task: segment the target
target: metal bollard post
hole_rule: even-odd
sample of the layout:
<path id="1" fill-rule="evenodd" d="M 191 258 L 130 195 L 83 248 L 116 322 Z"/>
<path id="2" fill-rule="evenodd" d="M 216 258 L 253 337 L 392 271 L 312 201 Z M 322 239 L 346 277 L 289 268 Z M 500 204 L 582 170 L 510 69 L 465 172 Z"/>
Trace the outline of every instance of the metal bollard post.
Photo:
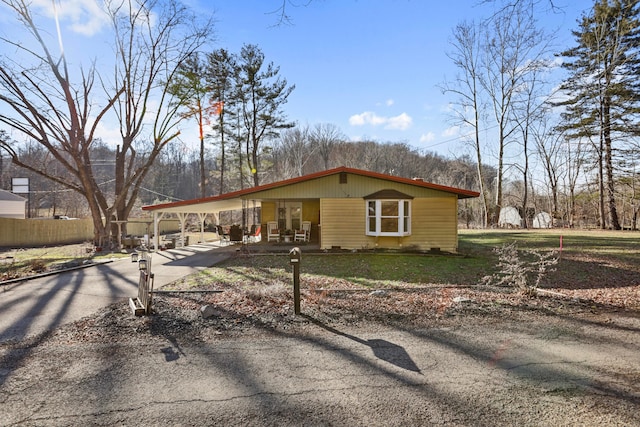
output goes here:
<path id="1" fill-rule="evenodd" d="M 290 258 L 290 263 L 293 267 L 293 274 L 294 296 L 294 314 L 299 315 L 301 311 L 300 306 L 300 291 L 299 274 L 299 270 L 301 258 L 301 250 L 297 247 L 295 247 L 290 250 L 289 254 Z"/>

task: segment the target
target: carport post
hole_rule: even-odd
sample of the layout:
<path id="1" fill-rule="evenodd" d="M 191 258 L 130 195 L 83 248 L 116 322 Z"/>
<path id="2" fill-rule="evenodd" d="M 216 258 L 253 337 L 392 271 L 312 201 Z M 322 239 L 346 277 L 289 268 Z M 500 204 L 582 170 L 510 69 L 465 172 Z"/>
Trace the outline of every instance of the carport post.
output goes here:
<path id="1" fill-rule="evenodd" d="M 294 304 L 294 312 L 297 316 L 301 313 L 300 304 L 300 291 L 299 274 L 299 270 L 301 258 L 301 252 L 298 247 L 294 247 L 289 251 L 290 261 L 291 265 L 293 265 L 293 270 Z"/>
<path id="2" fill-rule="evenodd" d="M 153 222 L 154 226 L 153 235 L 153 247 L 155 251 L 159 251 L 159 243 L 160 239 L 159 232 L 159 223 L 162 218 L 163 218 L 164 214 L 165 213 L 161 213 L 159 217 L 157 211 L 153 211 Z"/>

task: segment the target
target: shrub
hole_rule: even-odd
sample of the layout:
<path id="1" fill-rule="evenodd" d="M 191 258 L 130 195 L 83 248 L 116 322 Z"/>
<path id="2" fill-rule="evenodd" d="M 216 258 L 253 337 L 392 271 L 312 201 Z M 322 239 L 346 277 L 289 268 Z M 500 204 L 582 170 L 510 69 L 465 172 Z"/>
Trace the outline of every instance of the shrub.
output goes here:
<path id="1" fill-rule="evenodd" d="M 41 273 L 47 270 L 47 265 L 43 259 L 33 259 L 29 261 L 29 266 L 30 270 L 36 273 Z"/>
<path id="2" fill-rule="evenodd" d="M 553 271 L 555 266 L 558 262 L 557 251 L 523 250 L 519 251 L 515 242 L 509 244 L 505 244 L 492 250 L 498 255 L 498 262 L 496 266 L 497 272 L 491 276 L 487 276 L 483 278 L 483 282 L 487 284 L 492 284 L 500 286 L 514 286 L 523 293 L 530 296 L 536 295 L 539 286 L 544 276 L 549 272 Z"/>

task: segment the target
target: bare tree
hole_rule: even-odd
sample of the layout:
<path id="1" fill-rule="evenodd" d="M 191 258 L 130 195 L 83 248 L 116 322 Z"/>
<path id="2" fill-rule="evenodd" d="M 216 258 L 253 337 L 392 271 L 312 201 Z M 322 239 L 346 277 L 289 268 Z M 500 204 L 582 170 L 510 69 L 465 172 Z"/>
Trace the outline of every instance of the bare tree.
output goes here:
<path id="1" fill-rule="evenodd" d="M 338 127 L 329 123 L 319 123 L 314 126 L 310 134 L 310 140 L 312 145 L 322 160 L 322 165 L 325 170 L 329 169 L 332 166 L 330 162 L 332 153 L 337 143 L 344 141 L 346 137 Z"/>
<path id="2" fill-rule="evenodd" d="M 122 91 L 122 96 L 117 98 L 114 109 L 119 121 L 122 145 L 116 154 L 116 178 L 115 198 L 112 209 L 105 204 L 101 208 L 104 214 L 114 210 L 118 219 L 126 219 L 135 203 L 141 183 L 163 148 L 179 135 L 178 124 L 184 117 L 178 114 L 179 103 L 174 102 L 170 91 L 171 83 L 185 61 L 208 40 L 210 22 L 202 23 L 187 9 L 176 0 L 130 0 L 107 3 L 115 32 L 116 59 L 114 73 L 114 87 Z M 152 98 L 156 106 L 150 109 Z"/>
<path id="3" fill-rule="evenodd" d="M 22 157 L 14 145 L 3 142 L 1 147 L 8 153 L 15 164 L 85 195 L 90 206 L 96 225 L 96 240 L 105 234 L 101 218 L 101 204 L 106 204 L 106 198 L 101 193 L 100 184 L 92 174 L 92 161 L 89 155 L 89 149 L 94 139 L 99 122 L 114 104 L 124 90 L 120 89 L 111 94 L 97 112 L 92 111 L 92 93 L 97 73 L 94 67 L 81 71 L 80 83 L 74 84 L 64 52 L 56 54 L 47 43 L 49 37 L 42 33 L 41 27 L 35 18 L 29 2 L 18 0 L 3 0 L 4 4 L 16 20 L 26 28 L 35 41 L 35 48 L 27 49 L 21 42 L 4 37 L 2 43 L 14 47 L 18 54 L 16 59 L 5 56 L 0 64 L 0 84 L 3 90 L 0 94 L 0 101 L 6 107 L 0 114 L 0 121 L 15 131 L 36 142 L 45 148 L 48 154 L 64 167 L 59 171 L 47 169 L 46 163 L 31 163 Z M 97 118 L 91 122 L 92 114 Z"/>
<path id="4" fill-rule="evenodd" d="M 279 138 L 278 151 L 280 154 L 279 169 L 283 172 L 280 174 L 287 178 L 297 177 L 304 175 L 304 170 L 305 166 L 313 154 L 313 150 L 310 147 L 309 127 L 296 127 L 284 130 Z"/>
<path id="5" fill-rule="evenodd" d="M 459 72 L 453 81 L 444 83 L 441 87 L 443 93 L 448 93 L 454 95 L 452 114 L 454 123 L 473 130 L 469 143 L 475 155 L 477 177 L 483 212 L 483 227 L 488 226 L 490 219 L 490 188 L 485 185 L 486 179 L 483 162 L 484 144 L 481 138 L 481 117 L 483 106 L 481 94 L 480 71 L 480 64 L 481 48 L 478 24 L 465 22 L 457 25 L 453 32 L 453 39 L 451 43 L 453 50 L 448 56 L 453 62 Z"/>
<path id="6" fill-rule="evenodd" d="M 581 140 L 571 140 L 565 137 L 564 152 L 564 158 L 566 166 L 565 185 L 567 195 L 566 208 L 569 227 L 574 228 L 576 217 L 576 190 L 585 162 L 586 150 L 584 144 Z"/>
<path id="7" fill-rule="evenodd" d="M 528 138 L 528 124 L 520 119 L 515 119 L 522 112 L 524 103 L 524 118 L 528 120 L 535 107 L 531 103 L 536 101 L 532 92 L 540 69 L 544 67 L 543 56 L 547 52 L 548 38 L 537 28 L 530 3 L 524 2 L 500 10 L 485 23 L 484 41 L 483 70 L 480 81 L 488 96 L 492 117 L 497 130 L 497 167 L 496 198 L 496 219 L 503 204 L 503 183 L 506 167 L 505 162 L 508 146 L 518 140 L 516 133 L 518 129 L 522 130 L 521 138 Z"/>
<path id="8" fill-rule="evenodd" d="M 563 160 L 563 138 L 561 134 L 553 129 L 550 123 L 549 114 L 542 114 L 540 118 L 531 129 L 531 133 L 535 144 L 536 157 L 540 159 L 546 182 L 550 192 L 551 200 L 550 210 L 553 217 L 557 218 L 560 212 L 559 199 L 559 186 L 566 172 Z"/>
<path id="9" fill-rule="evenodd" d="M 44 147 L 49 155 L 63 167 L 59 171 L 49 170 L 42 164 L 27 163 L 12 144 L 0 143 L 0 147 L 8 152 L 14 163 L 77 192 L 87 199 L 94 225 L 96 245 L 105 245 L 110 238 L 112 218 L 126 219 L 135 203 L 141 183 L 159 153 L 178 133 L 176 126 L 180 119 L 175 109 L 167 108 L 170 98 L 166 88 L 178 65 L 206 40 L 208 25 L 198 28 L 195 17 L 173 0 L 108 2 L 104 5 L 112 21 L 115 38 L 114 76 L 111 85 L 101 78 L 94 66 L 74 72 L 70 71 L 67 59 L 63 51 L 56 54 L 48 43 L 51 39 L 34 17 L 31 2 L 24 0 L 1 0 L 13 16 L 32 36 L 34 47 L 26 48 L 32 43 L 22 43 L 5 37 L 0 40 L 20 52 L 19 59 L 4 57 L 0 65 L 0 101 L 6 108 L 0 114 L 0 122 Z M 94 174 L 91 148 L 97 139 L 99 126 L 112 111 L 120 123 L 121 143 L 115 153 L 115 180 L 113 194 L 105 192 Z M 101 101 L 94 86 L 97 81 L 101 83 L 106 95 Z M 151 99 L 157 105 L 151 109 Z"/>
<path id="10" fill-rule="evenodd" d="M 523 160 L 517 164 L 517 168 L 522 172 L 523 180 L 523 187 L 522 208 L 524 212 L 528 212 L 530 180 L 532 145 L 532 140 L 535 142 L 535 132 L 538 128 L 537 124 L 544 120 L 544 116 L 549 112 L 546 108 L 546 93 L 548 93 L 544 80 L 545 72 L 550 69 L 549 63 L 541 57 L 537 57 L 528 62 L 526 66 L 528 70 L 520 89 L 516 95 L 516 106 L 513 118 L 520 131 L 520 144 L 522 151 L 520 156 Z M 528 229 L 528 215 L 524 215 L 524 227 Z M 544 51 L 538 52 L 541 56 Z"/>

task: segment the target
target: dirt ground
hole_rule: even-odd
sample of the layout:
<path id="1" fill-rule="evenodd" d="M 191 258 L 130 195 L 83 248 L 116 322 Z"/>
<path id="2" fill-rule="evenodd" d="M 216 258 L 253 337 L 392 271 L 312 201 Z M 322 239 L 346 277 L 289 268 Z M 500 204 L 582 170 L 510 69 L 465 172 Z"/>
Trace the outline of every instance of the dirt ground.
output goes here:
<path id="1" fill-rule="evenodd" d="M 222 293 L 156 294 L 154 316 L 134 317 L 124 301 L 44 337 L 0 346 L 0 426 L 144 425 L 371 426 L 442 425 L 465 426 L 640 425 L 640 318 L 636 309 L 624 309 L 574 297 L 540 296 L 532 299 L 503 289 L 433 286 L 410 291 L 303 291 L 302 315 L 294 315 L 291 294 L 283 285 L 259 291 L 226 290 Z M 200 309 L 208 304 L 214 316 L 204 319 Z"/>

